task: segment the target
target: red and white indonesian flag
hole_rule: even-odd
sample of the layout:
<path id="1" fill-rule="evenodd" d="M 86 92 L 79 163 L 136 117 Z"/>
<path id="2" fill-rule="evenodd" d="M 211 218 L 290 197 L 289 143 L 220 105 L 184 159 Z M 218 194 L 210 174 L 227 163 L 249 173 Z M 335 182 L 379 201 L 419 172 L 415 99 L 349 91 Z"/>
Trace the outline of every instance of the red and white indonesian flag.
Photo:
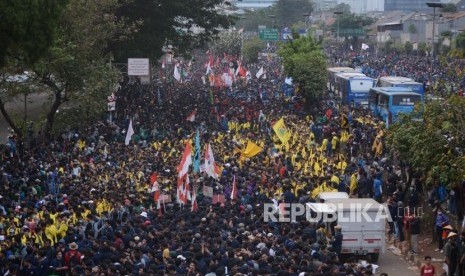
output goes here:
<path id="1" fill-rule="evenodd" d="M 220 172 L 220 171 L 217 165 L 216 165 L 212 149 L 210 144 L 207 144 L 206 146 L 205 157 L 205 171 L 209 177 L 210 176 L 214 178 L 214 179 L 218 179 Z"/>
<path id="2" fill-rule="evenodd" d="M 196 199 L 196 192 L 195 185 L 193 191 L 192 202 L 191 211 L 193 212 L 197 212 L 198 210 L 198 205 Z"/>
<path id="3" fill-rule="evenodd" d="M 191 114 L 190 113 L 186 120 L 192 122 L 194 122 L 195 121 L 196 111 L 195 109 Z"/>
<path id="4" fill-rule="evenodd" d="M 188 173 L 189 167 L 192 163 L 192 159 L 191 152 L 192 152 L 191 147 L 189 142 L 187 142 L 186 145 L 185 149 L 183 153 L 182 159 L 180 163 L 177 168 L 178 174 L 178 178 L 181 179 Z"/>
<path id="5" fill-rule="evenodd" d="M 231 193 L 230 199 L 233 200 L 237 199 L 237 190 L 236 177 L 234 174 L 233 179 L 233 185 Z"/>

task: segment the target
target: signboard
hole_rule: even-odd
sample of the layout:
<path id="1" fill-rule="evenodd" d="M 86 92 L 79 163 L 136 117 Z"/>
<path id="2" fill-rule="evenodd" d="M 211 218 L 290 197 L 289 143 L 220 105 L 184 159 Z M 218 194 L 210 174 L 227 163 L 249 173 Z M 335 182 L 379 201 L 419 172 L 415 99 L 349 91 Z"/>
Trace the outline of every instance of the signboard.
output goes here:
<path id="1" fill-rule="evenodd" d="M 110 97 L 109 95 L 107 98 L 108 102 L 107 107 L 108 105 L 108 111 L 115 111 L 116 109 L 116 98 L 113 92 Z"/>
<path id="2" fill-rule="evenodd" d="M 203 186 L 203 194 L 206 198 L 207 197 L 213 198 L 213 187 L 205 186 Z"/>
<path id="3" fill-rule="evenodd" d="M 277 41 L 279 38 L 279 34 L 278 29 L 259 29 L 258 34 L 259 32 L 259 37 L 261 40 L 268 41 Z"/>
<path id="4" fill-rule="evenodd" d="M 221 194 L 215 194 L 212 199 L 212 204 L 222 203 L 223 205 L 225 202 L 225 196 Z"/>
<path id="5" fill-rule="evenodd" d="M 150 71 L 149 60 L 148 58 L 129 58 L 128 61 L 128 75 L 131 76 L 146 76 L 150 75 Z"/>
<path id="6" fill-rule="evenodd" d="M 116 109 L 116 102 L 114 101 L 110 102 L 108 102 L 108 111 L 115 111 Z"/>
<path id="7" fill-rule="evenodd" d="M 170 203 L 172 202 L 171 195 L 165 194 L 161 194 L 159 198 L 159 201 L 163 204 Z"/>

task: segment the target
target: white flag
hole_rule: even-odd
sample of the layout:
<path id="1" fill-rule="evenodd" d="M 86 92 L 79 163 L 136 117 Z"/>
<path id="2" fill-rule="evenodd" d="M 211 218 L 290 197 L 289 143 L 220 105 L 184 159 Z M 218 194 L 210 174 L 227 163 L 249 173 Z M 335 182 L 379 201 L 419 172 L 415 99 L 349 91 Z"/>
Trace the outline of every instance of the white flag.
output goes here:
<path id="1" fill-rule="evenodd" d="M 129 143 L 133 134 L 134 134 L 134 132 L 132 124 L 132 120 L 131 118 L 129 125 L 126 135 L 125 141 L 125 145 L 129 145 Z"/>
<path id="2" fill-rule="evenodd" d="M 173 74 L 174 78 L 178 81 L 181 81 L 181 75 L 178 68 L 178 65 L 175 65 L 174 68 L 174 76 Z"/>
<path id="3" fill-rule="evenodd" d="M 256 74 L 256 78 L 260 78 L 264 73 L 264 70 L 262 66 L 260 69 Z"/>
<path id="4" fill-rule="evenodd" d="M 363 43 L 362 44 L 361 50 L 362 48 L 362 50 L 366 50 L 370 48 L 369 47 L 367 44 Z"/>

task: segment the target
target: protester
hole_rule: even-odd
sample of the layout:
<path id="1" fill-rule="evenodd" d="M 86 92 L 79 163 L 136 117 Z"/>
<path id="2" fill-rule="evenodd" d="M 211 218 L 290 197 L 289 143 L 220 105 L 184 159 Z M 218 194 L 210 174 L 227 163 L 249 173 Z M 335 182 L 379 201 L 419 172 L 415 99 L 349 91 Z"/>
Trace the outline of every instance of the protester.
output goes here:
<path id="1" fill-rule="evenodd" d="M 361 108 L 340 107 L 325 98 L 308 112 L 302 107 L 307 104 L 297 92 L 283 91 L 284 74 L 278 58 L 267 54 L 256 64 L 243 64 L 247 71 L 256 72 L 263 66 L 266 73 L 258 78 L 251 73 L 237 78 L 232 86 L 210 85 L 202 63 L 209 58 L 199 54 L 192 68 L 184 68 L 187 75 L 182 83 L 163 75 L 159 94 L 127 78 L 116 93 L 117 113 L 110 122 L 104 119 L 77 129 L 67 129 L 48 144 L 39 140 L 32 141 L 33 146 L 20 156 L 14 147 L 10 147 L 11 154 L 1 164 L 0 233 L 6 238 L 0 242 L 6 260 L 0 263 L 1 271 L 64 275 L 68 274 L 151 275 L 177 274 L 198 275 L 306 273 L 372 275 L 373 266 L 357 264 L 355 260 L 340 261 L 342 238 L 341 229 L 336 225 L 333 232 L 324 225 L 318 226 L 303 218 L 291 223 L 266 223 L 263 218 L 264 203 L 304 203 L 313 201 L 319 192 L 340 190 L 346 185 L 352 194 L 382 200 L 383 194 L 395 198 L 391 192 L 382 191 L 380 175 L 390 167 L 395 168 L 394 160 L 384 159 L 384 153 L 370 154 L 375 138 L 383 136 L 380 124 Z M 182 179 L 183 192 L 178 189 L 183 153 L 188 144 L 191 149 L 192 164 Z M 272 127 L 281 121 L 290 134 L 285 143 Z M 229 68 L 218 59 L 213 68 L 217 73 Z M 346 116 L 351 123 L 341 128 L 340 116 Z M 391 178 L 390 183 L 397 188 L 398 180 Z M 185 199 L 179 195 L 187 191 Z"/>

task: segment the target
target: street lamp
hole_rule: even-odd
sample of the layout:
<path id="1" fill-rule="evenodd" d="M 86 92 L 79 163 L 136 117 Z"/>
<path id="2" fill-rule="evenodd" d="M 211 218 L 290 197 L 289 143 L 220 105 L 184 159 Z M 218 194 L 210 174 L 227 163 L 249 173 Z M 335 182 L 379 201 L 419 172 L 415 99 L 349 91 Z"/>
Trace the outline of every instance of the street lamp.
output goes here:
<path id="1" fill-rule="evenodd" d="M 433 61 L 435 58 L 435 12 L 436 8 L 443 8 L 444 6 L 444 4 L 443 3 L 427 2 L 426 5 L 433 8 L 433 18 L 432 35 L 432 55 Z"/>
<path id="2" fill-rule="evenodd" d="M 338 22 L 337 29 L 337 42 L 339 42 L 340 29 L 339 22 L 340 20 L 339 15 L 343 14 L 343 12 L 341 11 L 336 11 L 332 12 L 337 16 L 337 24 Z"/>
<path id="3" fill-rule="evenodd" d="M 433 63 L 435 59 L 435 9 L 438 8 L 443 8 L 445 4 L 432 2 L 427 2 L 426 5 L 433 8 L 433 15 L 432 34 L 432 52 L 430 62 L 430 70 L 429 75 L 430 83 L 430 87 L 432 87 L 432 71 Z"/>

